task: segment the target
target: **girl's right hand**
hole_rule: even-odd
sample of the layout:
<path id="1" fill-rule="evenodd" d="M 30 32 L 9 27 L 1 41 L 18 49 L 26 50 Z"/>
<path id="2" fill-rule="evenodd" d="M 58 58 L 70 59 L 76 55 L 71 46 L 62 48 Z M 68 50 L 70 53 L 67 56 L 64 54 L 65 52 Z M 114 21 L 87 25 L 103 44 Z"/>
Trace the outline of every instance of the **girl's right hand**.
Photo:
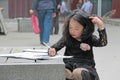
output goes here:
<path id="1" fill-rule="evenodd" d="M 98 25 L 99 30 L 101 30 L 105 28 L 103 21 L 98 17 L 96 16 L 90 16 L 92 17 L 88 17 L 92 20 L 93 23 Z"/>
<path id="2" fill-rule="evenodd" d="M 55 48 L 50 48 L 48 51 L 48 55 L 51 56 L 55 56 L 56 55 L 56 51 Z"/>

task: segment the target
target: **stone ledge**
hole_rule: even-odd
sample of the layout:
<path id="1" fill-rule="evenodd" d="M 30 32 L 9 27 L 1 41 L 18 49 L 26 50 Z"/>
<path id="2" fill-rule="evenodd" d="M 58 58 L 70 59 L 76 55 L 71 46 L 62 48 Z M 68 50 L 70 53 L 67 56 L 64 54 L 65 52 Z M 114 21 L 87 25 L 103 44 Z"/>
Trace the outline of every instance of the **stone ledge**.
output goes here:
<path id="1" fill-rule="evenodd" d="M 0 80 L 65 80 L 65 74 L 64 70 L 65 70 L 64 64 L 48 64 L 36 63 L 28 64 L 30 63 L 26 64 L 28 63 L 22 64 L 24 63 L 20 64 L 17 64 L 17 63 L 15 64 L 7 64 L 9 65 L 5 64 L 0 64 Z"/>
<path id="2" fill-rule="evenodd" d="M 41 60 L 35 60 L 37 61 L 33 60 L 26 59 L 14 58 L 10 58 L 0 57 L 0 80 L 65 80 L 65 65 L 62 59 L 61 58 L 59 59 Z M 22 52 L 23 49 L 26 49 L 22 47 L 18 48 L 14 47 L 16 48 L 0 48 L 0 52 L 3 53 L 9 53 Z"/>

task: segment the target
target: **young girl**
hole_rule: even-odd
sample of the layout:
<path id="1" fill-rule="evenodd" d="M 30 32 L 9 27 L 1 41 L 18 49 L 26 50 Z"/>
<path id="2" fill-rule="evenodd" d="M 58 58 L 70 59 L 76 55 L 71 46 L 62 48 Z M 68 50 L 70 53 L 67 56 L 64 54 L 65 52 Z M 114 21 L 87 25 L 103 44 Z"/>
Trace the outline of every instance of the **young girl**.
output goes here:
<path id="1" fill-rule="evenodd" d="M 61 39 L 49 49 L 48 53 L 50 56 L 54 56 L 56 55 L 58 50 L 59 50 L 65 46 L 66 47 L 64 55 L 67 56 L 74 56 L 71 58 L 64 58 L 63 60 L 65 64 L 66 70 L 65 68 L 66 80 L 99 80 L 99 78 L 95 68 L 95 64 L 93 52 L 93 46 L 98 47 L 106 46 L 107 42 L 107 37 L 105 28 L 104 24 L 100 18 L 96 16 L 91 16 L 86 13 L 85 13 L 80 10 L 76 10 L 72 12 L 68 18 L 68 19 L 64 26 L 63 35 Z M 99 37 L 93 35 L 94 29 L 94 24 L 97 24 L 98 28 Z"/>

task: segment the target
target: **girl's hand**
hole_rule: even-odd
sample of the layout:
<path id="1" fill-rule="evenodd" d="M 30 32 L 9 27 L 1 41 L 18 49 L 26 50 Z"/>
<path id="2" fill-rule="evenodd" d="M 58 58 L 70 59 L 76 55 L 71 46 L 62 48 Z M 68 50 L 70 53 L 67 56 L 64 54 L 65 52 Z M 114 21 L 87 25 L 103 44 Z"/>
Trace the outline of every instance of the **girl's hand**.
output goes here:
<path id="1" fill-rule="evenodd" d="M 48 55 L 51 56 L 55 56 L 56 54 L 56 50 L 54 48 L 50 48 L 48 51 Z"/>
<path id="2" fill-rule="evenodd" d="M 80 48 L 84 51 L 90 50 L 90 46 L 89 45 L 85 43 L 81 43 L 80 46 Z"/>
<path id="3" fill-rule="evenodd" d="M 99 30 L 105 29 L 104 28 L 104 23 L 103 22 L 99 17 L 95 16 L 96 17 L 90 16 L 92 17 L 89 17 L 93 23 L 98 25 Z"/>

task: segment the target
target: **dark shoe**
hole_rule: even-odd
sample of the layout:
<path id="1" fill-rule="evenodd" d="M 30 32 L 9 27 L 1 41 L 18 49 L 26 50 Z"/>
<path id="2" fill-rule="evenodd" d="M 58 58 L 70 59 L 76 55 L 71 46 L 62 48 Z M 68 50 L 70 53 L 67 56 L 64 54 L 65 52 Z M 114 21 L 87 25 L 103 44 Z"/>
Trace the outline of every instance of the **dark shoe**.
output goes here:
<path id="1" fill-rule="evenodd" d="M 56 35 L 58 35 L 58 33 L 53 33 Z"/>
<path id="2" fill-rule="evenodd" d="M 56 35 L 59 33 L 57 32 L 53 33 Z"/>
<path id="3" fill-rule="evenodd" d="M 5 35 L 5 33 L 4 32 L 0 32 L 0 35 Z"/>

